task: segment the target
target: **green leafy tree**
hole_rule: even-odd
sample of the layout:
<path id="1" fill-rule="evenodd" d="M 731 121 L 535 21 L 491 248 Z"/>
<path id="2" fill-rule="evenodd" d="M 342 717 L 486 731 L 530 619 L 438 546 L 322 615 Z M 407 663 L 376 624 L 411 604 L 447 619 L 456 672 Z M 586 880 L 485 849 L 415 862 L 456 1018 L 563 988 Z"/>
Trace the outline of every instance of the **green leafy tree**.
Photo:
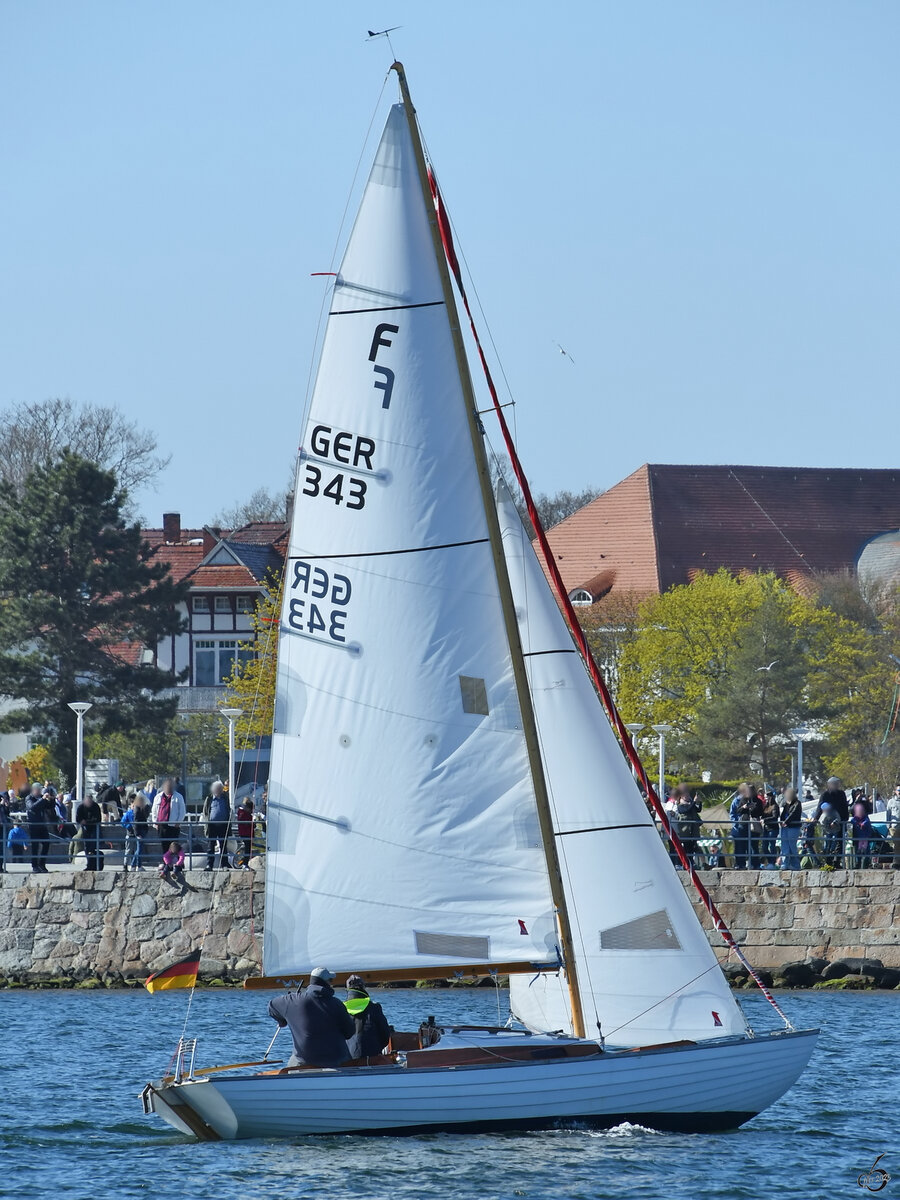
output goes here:
<path id="1" fill-rule="evenodd" d="M 255 655 L 242 661 L 235 660 L 227 686 L 227 705 L 243 709 L 243 715 L 235 723 L 236 746 L 240 749 L 252 749 L 259 737 L 270 736 L 273 730 L 276 682 L 278 635 L 282 598 L 282 580 L 270 577 L 266 582 L 266 592 L 258 601 L 252 617 L 252 637 L 240 645 L 240 649 L 256 651 Z M 227 731 L 223 731 L 223 736 L 227 745 Z"/>
<path id="2" fill-rule="evenodd" d="M 29 474 L 19 495 L 3 492 L 0 501 L 0 690 L 18 703 L 2 720 L 3 729 L 35 732 L 68 780 L 74 777 L 74 717 L 67 704 L 74 699 L 86 699 L 95 705 L 88 715 L 91 728 L 103 733 L 140 729 L 149 735 L 172 717 L 176 701 L 159 697 L 159 691 L 172 685 L 171 676 L 152 665 L 134 665 L 127 650 L 136 646 L 155 647 L 161 638 L 179 632 L 182 623 L 175 606 L 185 597 L 185 588 L 172 580 L 165 565 L 151 563 L 151 550 L 137 525 L 127 525 L 122 513 L 127 499 L 112 473 L 65 449 L 59 459 Z"/>
<path id="3" fill-rule="evenodd" d="M 217 775 L 225 779 L 227 771 L 227 752 L 221 744 L 222 717 L 216 713 L 194 713 L 176 715 L 154 730 L 137 729 L 112 733 L 92 732 L 86 740 L 86 755 L 90 758 L 118 759 L 120 777 L 127 782 L 142 782 L 148 778 L 164 775 L 178 776 L 182 771 L 184 749 L 188 775 Z"/>

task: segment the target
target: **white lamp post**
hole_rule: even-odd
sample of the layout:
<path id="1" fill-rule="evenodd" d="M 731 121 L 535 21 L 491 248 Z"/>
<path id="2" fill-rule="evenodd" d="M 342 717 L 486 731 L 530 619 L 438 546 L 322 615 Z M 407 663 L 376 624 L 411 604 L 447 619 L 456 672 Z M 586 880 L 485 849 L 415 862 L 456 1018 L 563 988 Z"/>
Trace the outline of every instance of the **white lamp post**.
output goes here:
<path id="1" fill-rule="evenodd" d="M 636 742 L 638 734 L 642 731 L 644 727 L 643 723 L 626 723 L 625 727 L 630 733 L 632 742 L 637 750 Z M 632 764 L 632 772 L 636 780 L 638 776 L 636 768 Z"/>
<path id="2" fill-rule="evenodd" d="M 673 726 L 666 724 L 654 724 L 651 728 L 659 735 L 659 775 L 658 794 L 661 802 L 665 802 L 665 735 L 672 730 Z"/>
<path id="3" fill-rule="evenodd" d="M 83 802 L 84 762 L 83 751 L 84 747 L 83 730 L 84 714 L 93 706 L 90 702 L 72 702 L 67 705 L 76 715 L 76 767 L 75 800 L 71 817 L 73 823 L 78 806 Z"/>
<path id="4" fill-rule="evenodd" d="M 235 722 L 243 713 L 244 709 L 231 707 L 219 709 L 220 713 L 228 720 L 228 770 L 229 804 L 233 809 L 234 804 L 235 782 L 234 762 L 235 754 Z"/>
<path id="5" fill-rule="evenodd" d="M 797 791 L 798 799 L 802 802 L 804 793 L 803 788 L 803 748 L 804 740 L 809 734 L 809 728 L 802 726 L 789 731 L 792 737 L 796 738 L 797 744 Z"/>

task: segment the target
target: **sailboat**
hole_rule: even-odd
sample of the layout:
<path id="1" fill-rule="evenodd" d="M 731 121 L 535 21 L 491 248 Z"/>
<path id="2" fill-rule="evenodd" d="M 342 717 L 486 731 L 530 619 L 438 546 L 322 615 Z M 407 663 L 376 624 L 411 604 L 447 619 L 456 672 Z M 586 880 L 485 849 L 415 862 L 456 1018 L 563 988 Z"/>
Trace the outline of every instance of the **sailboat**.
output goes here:
<path id="1" fill-rule="evenodd" d="M 381 1057 L 335 1069 L 273 1068 L 267 1063 L 195 1070 L 195 1043 L 181 1043 L 173 1073 L 146 1085 L 143 1108 L 198 1139 L 548 1127 L 569 1121 L 603 1128 L 626 1120 L 661 1129 L 699 1131 L 735 1128 L 777 1100 L 799 1077 L 815 1047 L 816 1030 L 754 1033 L 742 1015 L 676 872 L 508 491 L 493 485 L 454 292 L 455 254 L 401 63 L 394 63 L 401 99 L 391 107 L 333 289 L 316 382 L 302 439 L 281 619 L 268 819 L 263 976 L 256 986 L 296 987 L 318 965 L 379 981 L 467 974 L 510 974 L 511 1022 L 506 1028 L 432 1027 L 396 1037 Z"/>

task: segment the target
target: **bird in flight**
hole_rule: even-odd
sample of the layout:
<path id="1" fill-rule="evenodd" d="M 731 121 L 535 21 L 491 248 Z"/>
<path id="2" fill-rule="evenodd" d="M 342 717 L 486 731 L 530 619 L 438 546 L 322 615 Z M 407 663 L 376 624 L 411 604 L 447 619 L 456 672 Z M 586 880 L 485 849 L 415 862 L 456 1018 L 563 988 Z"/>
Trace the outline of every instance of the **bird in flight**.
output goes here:
<path id="1" fill-rule="evenodd" d="M 774 660 L 767 666 L 762 666 L 756 669 L 758 671 L 769 671 L 777 664 L 779 660 Z"/>
<path id="2" fill-rule="evenodd" d="M 554 344 L 562 355 L 569 359 L 569 360 L 575 366 L 575 361 L 572 357 L 558 342 L 554 342 Z"/>

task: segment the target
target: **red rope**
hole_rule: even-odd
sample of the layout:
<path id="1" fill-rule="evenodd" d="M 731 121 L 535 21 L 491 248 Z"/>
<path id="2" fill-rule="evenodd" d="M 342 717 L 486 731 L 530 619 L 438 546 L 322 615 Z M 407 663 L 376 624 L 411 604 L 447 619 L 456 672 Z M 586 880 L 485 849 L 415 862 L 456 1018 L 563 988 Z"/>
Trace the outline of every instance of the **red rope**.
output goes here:
<path id="1" fill-rule="evenodd" d="M 789 1028 L 791 1024 L 736 942 L 671 826 L 668 816 L 649 778 L 600 671 L 563 582 L 512 438 L 481 343 L 467 296 L 454 246 L 450 222 L 433 172 L 429 169 L 429 180 L 444 251 L 462 299 L 508 455 L 531 521 L 546 569 L 568 625 L 610 720 L 650 802 L 711 918 L 715 927 L 729 948 L 733 950 L 767 999 Z"/>

